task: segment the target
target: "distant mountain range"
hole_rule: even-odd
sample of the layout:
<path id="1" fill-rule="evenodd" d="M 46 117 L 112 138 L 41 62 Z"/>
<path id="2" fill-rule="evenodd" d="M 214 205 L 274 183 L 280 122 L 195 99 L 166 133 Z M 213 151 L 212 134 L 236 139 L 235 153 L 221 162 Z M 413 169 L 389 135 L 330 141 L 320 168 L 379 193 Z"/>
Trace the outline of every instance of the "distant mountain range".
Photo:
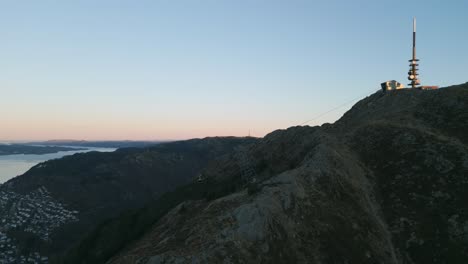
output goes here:
<path id="1" fill-rule="evenodd" d="M 128 140 L 120 141 L 96 141 L 74 140 L 49 140 L 47 141 L 39 141 L 22 143 L 4 144 L 0 144 L 0 155 L 29 154 L 38 154 L 36 155 L 55 153 L 61 151 L 70 151 L 83 150 L 90 147 L 99 148 L 139 148 L 153 146 L 167 141 L 132 141 Z"/>
<path id="2" fill-rule="evenodd" d="M 133 141 L 129 140 L 115 141 L 108 141 L 104 140 L 100 141 L 71 140 L 65 139 L 67 140 L 53 140 L 32 142 L 24 143 L 30 145 L 56 146 L 76 146 L 87 147 L 110 148 L 117 148 L 138 147 L 146 147 L 169 141 Z"/>
<path id="3" fill-rule="evenodd" d="M 82 148 L 73 148 L 61 146 L 34 146 L 26 144 L 0 144 L 0 156 L 3 155 L 29 154 L 33 154 L 38 155 L 45 154 L 56 153 L 60 151 L 71 151 L 82 150 Z"/>

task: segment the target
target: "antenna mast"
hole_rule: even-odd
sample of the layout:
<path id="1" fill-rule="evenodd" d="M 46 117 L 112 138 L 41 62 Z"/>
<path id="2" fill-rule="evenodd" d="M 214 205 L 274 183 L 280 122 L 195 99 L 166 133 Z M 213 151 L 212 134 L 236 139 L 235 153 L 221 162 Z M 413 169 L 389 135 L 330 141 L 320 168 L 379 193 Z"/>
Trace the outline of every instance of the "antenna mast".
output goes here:
<path id="1" fill-rule="evenodd" d="M 412 81 L 409 85 L 413 88 L 417 88 L 415 87 L 420 84 L 420 80 L 418 78 L 418 70 L 420 69 L 416 68 L 420 65 L 418 63 L 419 59 L 416 58 L 416 18 L 413 18 L 413 39 L 412 54 L 412 58 L 413 59 L 409 60 L 410 64 L 410 69 L 408 72 L 408 80 Z"/>

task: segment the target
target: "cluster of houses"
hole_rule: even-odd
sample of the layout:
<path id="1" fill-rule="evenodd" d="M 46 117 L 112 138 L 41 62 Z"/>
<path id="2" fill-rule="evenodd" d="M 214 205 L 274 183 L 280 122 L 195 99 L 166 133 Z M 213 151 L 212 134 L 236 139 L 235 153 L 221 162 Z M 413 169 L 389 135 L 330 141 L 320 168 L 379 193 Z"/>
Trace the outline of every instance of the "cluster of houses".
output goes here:
<path id="1" fill-rule="evenodd" d="M 40 188 L 25 195 L 11 191 L 5 188 L 0 190 L 0 263 L 48 263 L 47 257 L 42 256 L 37 252 L 33 252 L 27 256 L 21 255 L 13 238 L 8 237 L 9 231 L 20 231 L 30 233 L 45 241 L 49 240 L 52 233 L 55 229 L 69 222 L 78 221 L 78 211 L 67 210 L 64 205 L 52 197 L 45 187 Z"/>

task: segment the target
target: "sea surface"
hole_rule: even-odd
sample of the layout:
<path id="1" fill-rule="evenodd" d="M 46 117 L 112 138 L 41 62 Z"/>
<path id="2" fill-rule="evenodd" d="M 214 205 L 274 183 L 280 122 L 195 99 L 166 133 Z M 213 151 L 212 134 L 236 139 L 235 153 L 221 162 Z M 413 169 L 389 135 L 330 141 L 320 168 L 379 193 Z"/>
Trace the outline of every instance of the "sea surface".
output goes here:
<path id="1" fill-rule="evenodd" d="M 82 147 L 76 147 L 79 148 L 86 148 L 85 150 L 69 151 L 61 151 L 56 153 L 37 155 L 28 154 L 6 155 L 0 155 L 0 184 L 3 183 L 16 176 L 21 175 L 34 166 L 39 163 L 48 160 L 60 158 L 64 156 L 71 155 L 77 153 L 81 153 L 93 151 L 107 152 L 111 152 L 117 150 L 114 148 L 104 148 Z"/>

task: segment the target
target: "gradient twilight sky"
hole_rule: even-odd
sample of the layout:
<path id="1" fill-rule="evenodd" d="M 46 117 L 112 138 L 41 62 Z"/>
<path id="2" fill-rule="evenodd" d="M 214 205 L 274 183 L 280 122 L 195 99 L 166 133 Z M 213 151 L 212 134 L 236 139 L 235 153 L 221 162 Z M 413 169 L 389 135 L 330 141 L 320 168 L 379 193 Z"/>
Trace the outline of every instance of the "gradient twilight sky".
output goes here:
<path id="1" fill-rule="evenodd" d="M 297 125 L 354 98 L 364 96 L 379 88 L 382 81 L 394 79 L 407 84 L 406 75 L 411 54 L 412 17 L 417 16 L 418 42 L 418 56 L 421 60 L 420 71 L 422 84 L 443 86 L 468 82 L 468 1 L 434 1 L 321 0 L 317 1 L 236 0 L 94 1 L 0 1 L 0 140 L 92 139 L 177 139 L 221 135 L 247 135 L 262 136 L 276 129 Z M 336 121 L 351 105 L 308 123 L 312 125 Z"/>

